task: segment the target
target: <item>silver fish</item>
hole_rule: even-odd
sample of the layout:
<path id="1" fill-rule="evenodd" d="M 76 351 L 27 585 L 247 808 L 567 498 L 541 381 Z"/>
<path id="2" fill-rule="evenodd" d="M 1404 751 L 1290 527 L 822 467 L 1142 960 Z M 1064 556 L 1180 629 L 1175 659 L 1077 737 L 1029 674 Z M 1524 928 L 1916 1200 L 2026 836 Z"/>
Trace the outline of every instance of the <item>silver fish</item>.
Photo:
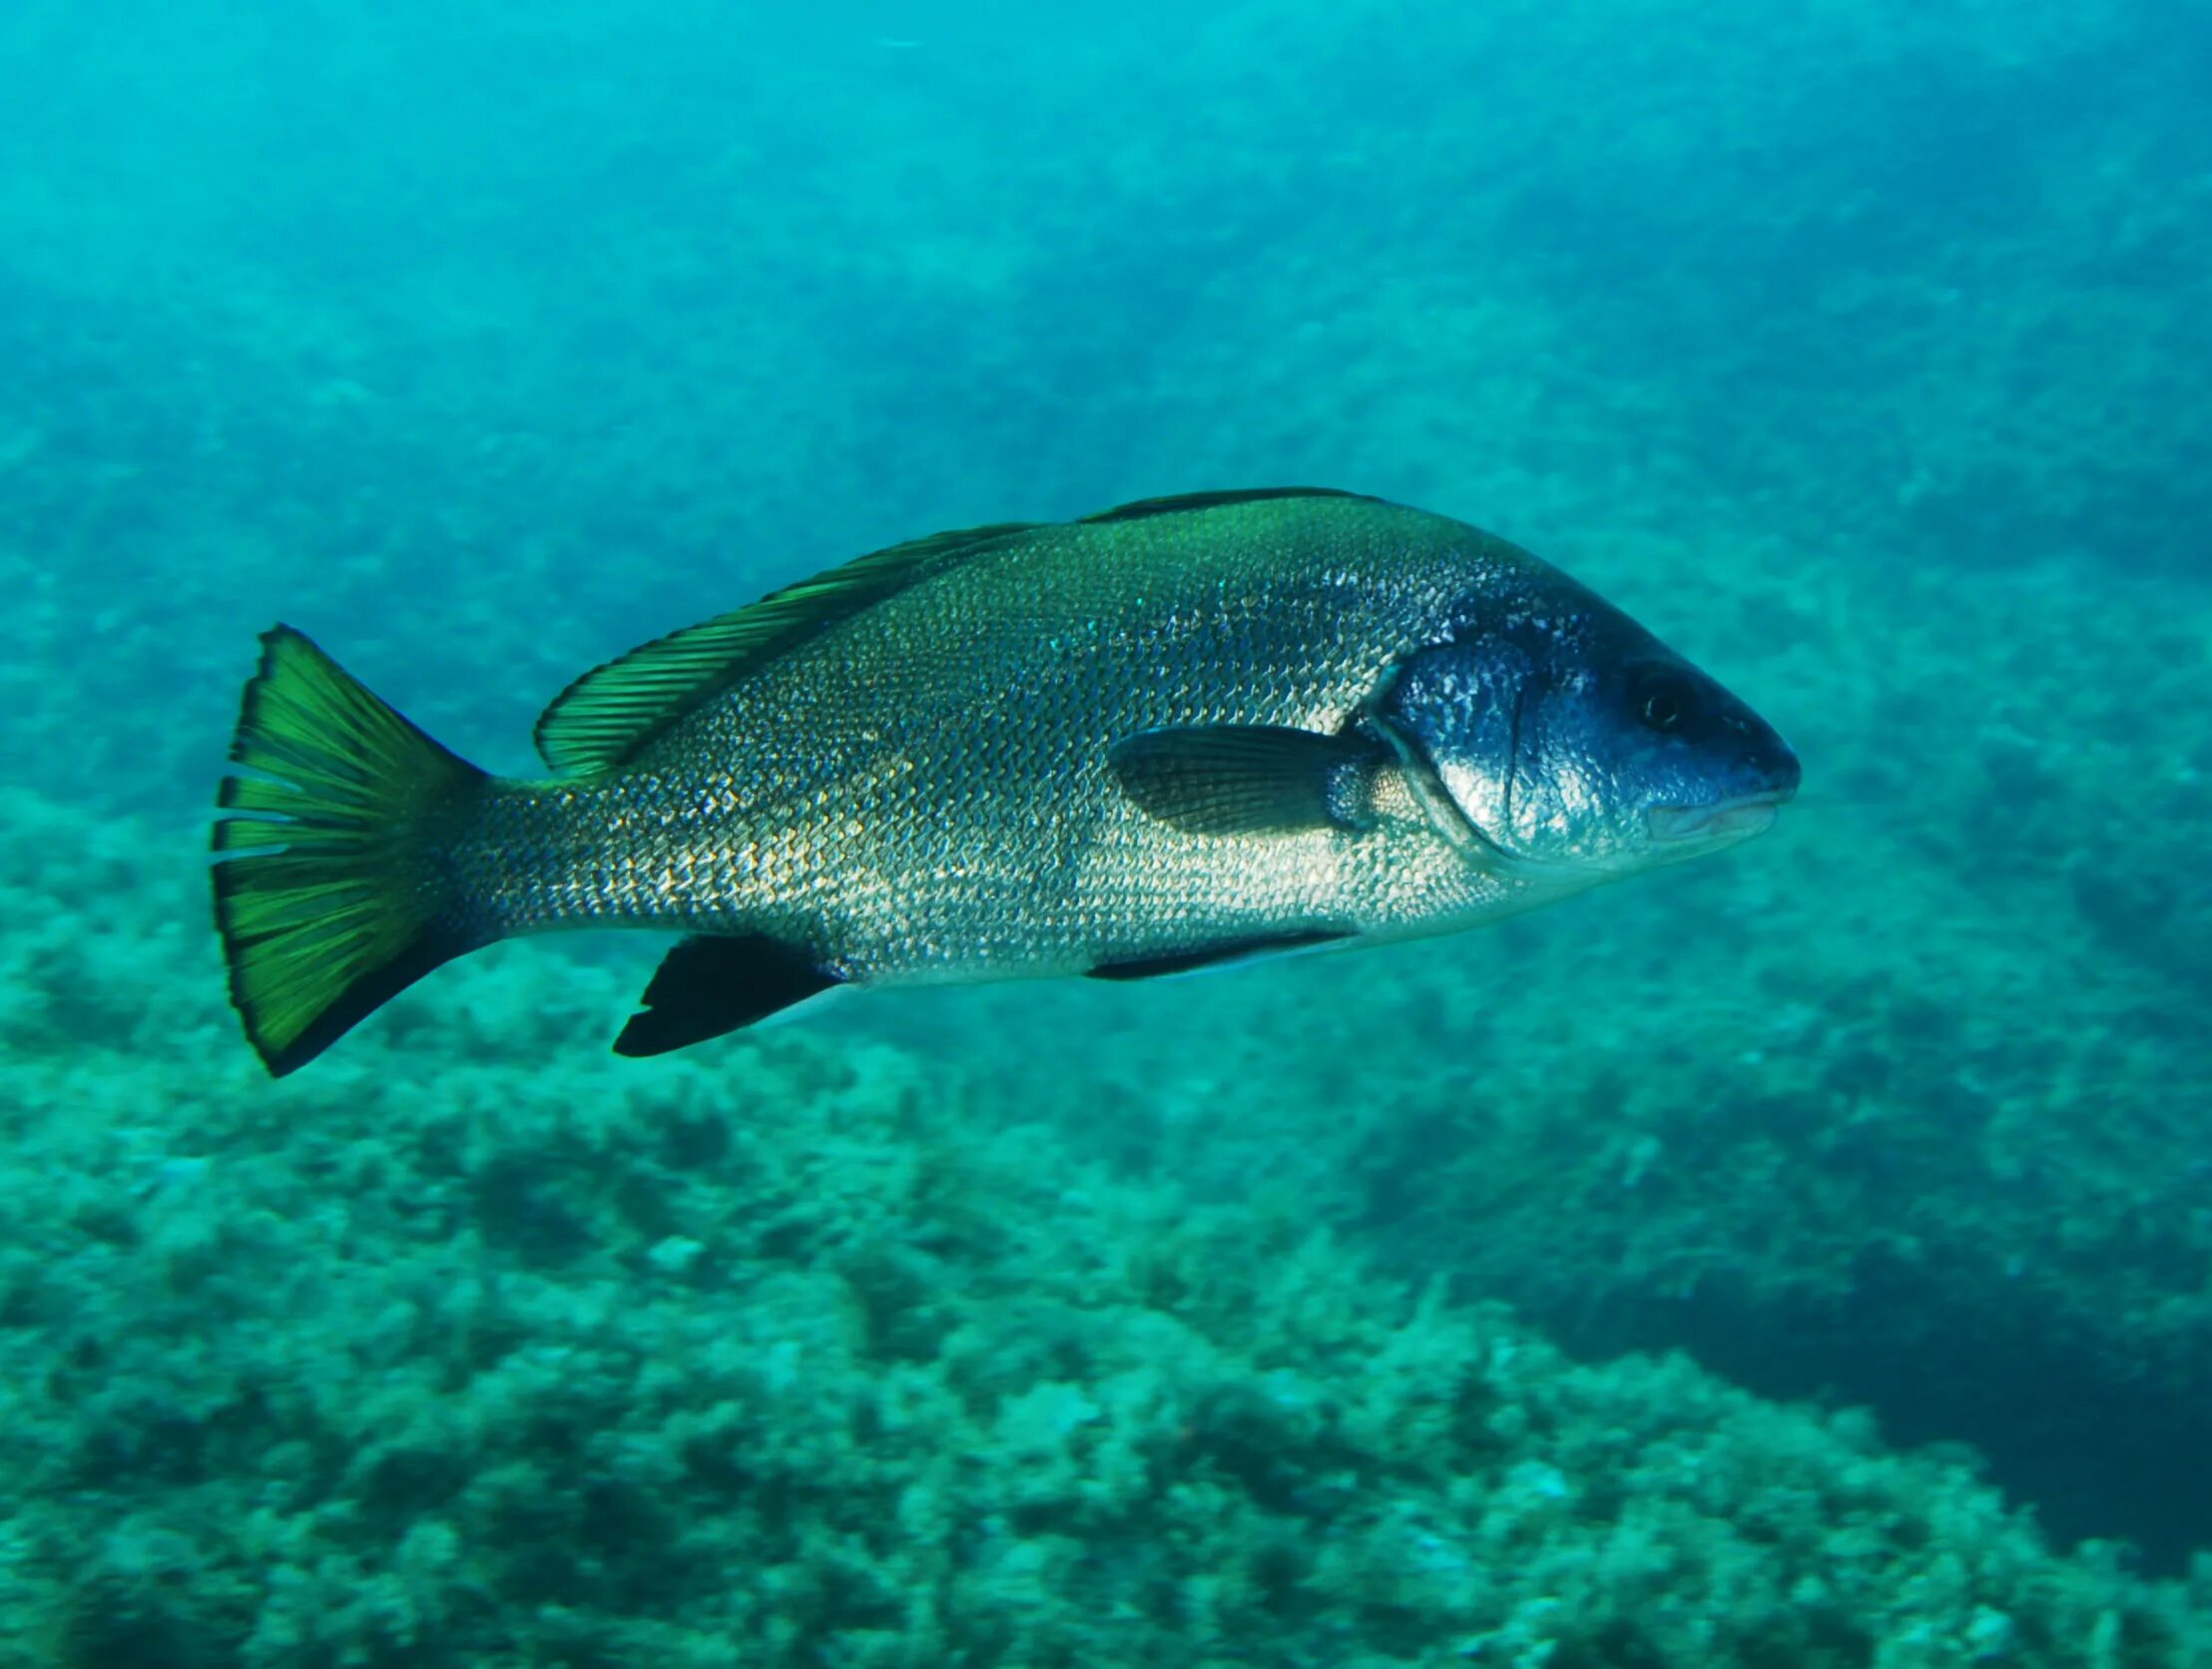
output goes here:
<path id="1" fill-rule="evenodd" d="M 513 934 L 609 924 L 684 930 L 615 1046 L 648 1055 L 722 1034 L 830 989 L 1077 974 L 1113 980 L 1160 976 L 1258 955 L 1431 934 L 1477 925 L 1607 880 L 1732 844 L 1767 828 L 1800 780 L 1794 753 L 1748 706 L 1581 585 L 1509 543 L 1453 520 L 1366 497 L 1311 488 L 1149 500 L 1068 523 L 995 525 L 896 545 L 635 651 L 575 682 L 539 721 L 545 780 L 494 780 L 439 747 L 288 627 L 272 631 L 244 698 L 215 835 L 217 915 L 246 1032 L 273 1073 L 294 1070 L 389 997 L 450 957 Z"/>

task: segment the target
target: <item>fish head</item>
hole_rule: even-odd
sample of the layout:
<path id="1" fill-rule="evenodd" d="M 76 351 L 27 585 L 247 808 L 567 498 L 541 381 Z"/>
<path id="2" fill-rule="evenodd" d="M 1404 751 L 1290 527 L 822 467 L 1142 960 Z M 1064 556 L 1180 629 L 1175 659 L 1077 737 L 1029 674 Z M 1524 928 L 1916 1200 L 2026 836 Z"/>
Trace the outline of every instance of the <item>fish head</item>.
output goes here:
<path id="1" fill-rule="evenodd" d="M 1620 612 L 1585 593 L 1569 602 L 1534 598 L 1471 623 L 1448 641 L 1413 653 L 1383 694 L 1378 717 L 1415 764 L 1425 766 L 1486 862 L 1511 875 L 1579 884 L 1717 850 L 1765 831 L 1799 786 L 1799 760 L 1781 736 L 1743 701 Z"/>

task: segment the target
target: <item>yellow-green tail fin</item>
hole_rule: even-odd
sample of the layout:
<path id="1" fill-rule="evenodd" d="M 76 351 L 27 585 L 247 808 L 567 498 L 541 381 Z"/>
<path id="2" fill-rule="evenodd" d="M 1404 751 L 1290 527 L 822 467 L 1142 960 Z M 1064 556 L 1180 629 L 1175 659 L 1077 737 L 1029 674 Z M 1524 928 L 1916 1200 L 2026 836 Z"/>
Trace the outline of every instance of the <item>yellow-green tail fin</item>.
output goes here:
<path id="1" fill-rule="evenodd" d="M 215 910 L 228 961 L 231 995 L 252 1043 L 274 1076 L 296 1070 L 393 995 L 447 960 L 485 941 L 462 915 L 441 854 L 468 824 L 490 778 L 446 750 L 362 686 L 301 633 L 280 625 L 262 636 L 262 664 L 245 689 L 230 758 L 253 774 L 225 778 L 213 839 Z"/>

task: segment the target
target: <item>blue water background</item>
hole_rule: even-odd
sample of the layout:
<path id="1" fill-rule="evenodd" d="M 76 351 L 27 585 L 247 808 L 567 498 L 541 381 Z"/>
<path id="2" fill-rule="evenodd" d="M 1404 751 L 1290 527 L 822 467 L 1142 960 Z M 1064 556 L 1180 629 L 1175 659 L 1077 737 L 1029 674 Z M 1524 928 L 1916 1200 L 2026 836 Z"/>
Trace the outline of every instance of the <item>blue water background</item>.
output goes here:
<path id="1" fill-rule="evenodd" d="M 2212 624 L 2212 23 L 2198 7 L 2102 0 L 1943 8 L 1872 0 L 974 6 L 12 0 L 0 17 L 0 568 L 12 624 L 0 660 L 8 783 L 194 846 L 257 632 L 279 617 L 307 630 L 435 735 L 491 768 L 525 771 L 536 709 L 582 668 L 862 550 L 944 526 L 1079 513 L 1156 492 L 1298 482 L 1359 488 L 1465 517 L 1562 562 L 1718 673 L 1800 744 L 1806 796 L 1760 845 L 1485 935 L 1165 991 L 1008 988 L 880 1000 L 824 1022 L 989 1076 L 1128 1169 L 1233 1198 L 1257 1176 L 1312 1197 L 1375 1257 L 1512 1298 L 1582 1350 L 1683 1345 L 1763 1391 L 1874 1401 L 1903 1438 L 1976 1441 L 2060 1532 L 2132 1536 L 2169 1567 L 2209 1541 L 2201 1403 L 2123 1399 L 2131 1371 L 2010 1304 L 2064 1226 L 1993 1245 L 1987 1287 L 1944 1300 L 1989 1322 L 1922 1391 L 1895 1320 L 1934 1280 L 1909 1249 L 1970 1225 L 1913 1221 L 1931 1174 L 2002 1206 L 2129 1131 L 2095 1195 L 2146 1226 L 2137 1286 L 2201 1319 L 2205 1271 L 2182 1254 L 2212 1210 L 2204 1133 Z M 1571 1090 L 1592 1150 L 1686 1082 L 1714 1143 L 1702 1181 L 1739 1200 L 1846 1186 L 1855 1211 L 1828 1223 L 1854 1286 L 1819 1299 L 1823 1343 L 1803 1358 L 1746 1333 L 1772 1249 L 1714 1231 L 1686 1271 L 1611 1309 L 1605 1260 L 1628 1272 L 1681 1137 L 1622 1137 L 1594 1206 L 1577 1142 L 1526 1152 L 1507 1201 L 1450 1171 L 1503 1103 L 1544 1105 L 1595 1058 Z M 1547 1284 L 1546 1223 L 1581 1241 L 1593 1218 L 1626 1224 L 1570 1292 Z M 1796 1050 L 1819 1097 L 1793 1103 L 1760 1075 Z M 1853 1367 L 1853 1317 L 1893 1344 Z"/>

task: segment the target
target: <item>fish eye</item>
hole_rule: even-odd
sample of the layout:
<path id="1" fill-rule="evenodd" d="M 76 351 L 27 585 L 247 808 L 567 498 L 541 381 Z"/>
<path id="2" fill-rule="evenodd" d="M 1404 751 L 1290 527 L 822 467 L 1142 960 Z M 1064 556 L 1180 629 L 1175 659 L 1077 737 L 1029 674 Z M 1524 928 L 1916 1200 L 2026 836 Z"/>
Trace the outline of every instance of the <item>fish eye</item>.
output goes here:
<path id="1" fill-rule="evenodd" d="M 1670 668 L 1653 668 L 1644 672 L 1631 686 L 1631 704 L 1639 720 L 1647 729 L 1662 733 L 1675 732 L 1695 717 L 1699 704 L 1696 690 L 1687 678 Z"/>

